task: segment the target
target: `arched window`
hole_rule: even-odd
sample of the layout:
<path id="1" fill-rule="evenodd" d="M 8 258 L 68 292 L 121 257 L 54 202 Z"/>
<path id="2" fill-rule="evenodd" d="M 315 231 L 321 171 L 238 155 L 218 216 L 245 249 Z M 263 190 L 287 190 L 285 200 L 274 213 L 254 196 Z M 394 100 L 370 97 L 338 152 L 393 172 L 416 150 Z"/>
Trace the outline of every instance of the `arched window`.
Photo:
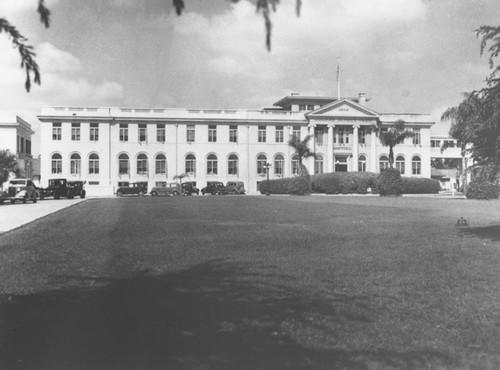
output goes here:
<path id="1" fill-rule="evenodd" d="M 196 159 L 195 155 L 191 154 L 188 154 L 185 159 L 185 173 L 189 175 L 190 176 L 194 176 L 196 173 Z"/>
<path id="2" fill-rule="evenodd" d="M 148 173 L 148 158 L 146 154 L 142 153 L 138 155 L 137 160 L 137 174 L 140 175 L 147 175 Z"/>
<path id="3" fill-rule="evenodd" d="M 166 156 L 163 154 L 159 154 L 156 156 L 155 165 L 155 174 L 160 175 L 166 175 Z"/>
<path id="4" fill-rule="evenodd" d="M 358 159 L 358 172 L 366 172 L 366 156 L 362 155 L 360 155 Z"/>
<path id="5" fill-rule="evenodd" d="M 381 172 L 386 169 L 389 168 L 389 158 L 385 155 L 384 155 L 379 158 L 379 166 L 380 172 Z"/>
<path id="6" fill-rule="evenodd" d="M 75 153 L 71 155 L 70 160 L 70 174 L 75 175 L 80 175 L 81 173 L 81 158 L 79 154 L 77 153 Z"/>
<path id="7" fill-rule="evenodd" d="M 283 176 L 284 174 L 284 159 L 283 155 L 279 154 L 277 154 L 274 159 L 274 174 L 278 176 Z"/>
<path id="8" fill-rule="evenodd" d="M 94 153 L 91 153 L 89 157 L 89 165 L 88 167 L 89 175 L 92 174 L 99 174 L 99 158 L 98 154 Z"/>
<path id="9" fill-rule="evenodd" d="M 291 163 L 292 165 L 292 174 L 294 175 L 298 175 L 299 173 L 300 162 L 299 161 L 299 157 L 296 153 L 295 155 L 293 155 Z"/>
<path id="10" fill-rule="evenodd" d="M 402 174 L 406 173 L 405 172 L 405 158 L 402 156 L 400 155 L 396 157 L 395 165 L 397 170 Z"/>
<path id="11" fill-rule="evenodd" d="M 214 154 L 210 154 L 207 158 L 207 174 L 210 175 L 214 175 L 218 174 L 218 160 L 216 155 Z"/>
<path id="12" fill-rule="evenodd" d="M 266 173 L 267 156 L 263 154 L 260 154 L 257 158 L 257 174 L 260 175 L 265 175 Z"/>
<path id="13" fill-rule="evenodd" d="M 323 166 L 324 168 L 323 161 L 323 156 L 321 155 L 317 155 L 315 159 L 315 164 L 314 171 L 315 169 L 315 174 L 322 174 L 323 172 Z"/>
<path id="14" fill-rule="evenodd" d="M 52 169 L 52 174 L 58 174 L 62 173 L 62 157 L 60 154 L 56 153 L 54 154 L 53 154 L 51 159 Z"/>
<path id="15" fill-rule="evenodd" d="M 421 173 L 421 158 L 418 156 L 414 156 L 412 159 L 412 174 L 415 175 L 420 175 Z"/>
<path id="16" fill-rule="evenodd" d="M 230 154 L 228 158 L 228 174 L 231 175 L 237 175 L 238 173 L 238 156 L 235 154 Z"/>
<path id="17" fill-rule="evenodd" d="M 127 154 L 120 154 L 119 159 L 119 175 L 128 175 L 129 173 L 129 158 Z"/>

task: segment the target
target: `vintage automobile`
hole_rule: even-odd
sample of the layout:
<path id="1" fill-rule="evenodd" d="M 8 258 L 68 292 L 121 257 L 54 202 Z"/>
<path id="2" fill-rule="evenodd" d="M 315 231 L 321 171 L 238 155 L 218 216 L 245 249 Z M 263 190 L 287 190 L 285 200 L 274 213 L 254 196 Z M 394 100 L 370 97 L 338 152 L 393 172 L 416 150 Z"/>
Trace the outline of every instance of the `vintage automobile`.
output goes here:
<path id="1" fill-rule="evenodd" d="M 235 194 L 242 195 L 246 193 L 244 186 L 244 182 L 240 181 L 228 181 L 226 185 L 224 190 L 225 194 Z"/>
<path id="2" fill-rule="evenodd" d="M 7 193 L 8 193 L 8 198 L 12 204 L 16 203 L 17 201 L 21 201 L 25 203 L 29 200 L 36 204 L 37 201 L 38 193 L 36 188 L 31 179 L 21 178 L 16 178 L 9 181 Z"/>
<path id="3" fill-rule="evenodd" d="M 54 179 L 49 179 L 48 187 L 46 188 L 39 189 L 40 199 L 44 199 L 49 197 L 53 197 L 55 199 L 65 198 L 69 199 L 73 199 L 75 196 L 74 188 L 69 186 L 68 181 L 64 178 L 58 178 Z"/>
<path id="4" fill-rule="evenodd" d="M 223 183 L 218 181 L 209 181 L 208 180 L 206 188 L 205 186 L 201 191 L 203 195 L 208 194 L 216 195 L 217 194 L 224 194 L 225 192 L 225 187 Z"/>
<path id="5" fill-rule="evenodd" d="M 83 199 L 86 195 L 86 192 L 84 188 L 84 183 L 85 185 L 86 181 L 67 181 L 67 186 L 72 189 L 74 196 L 78 196 Z"/>
<path id="6" fill-rule="evenodd" d="M 137 195 L 142 197 L 143 196 L 148 193 L 147 192 L 147 188 L 148 184 L 147 182 L 136 182 L 132 183 L 128 186 L 121 186 L 117 189 L 116 194 L 116 196 L 120 197 L 124 195 Z"/>
<path id="7" fill-rule="evenodd" d="M 182 194 L 185 195 L 190 195 L 194 194 L 199 195 L 199 190 L 195 185 L 197 184 L 194 182 L 185 182 L 181 184 L 182 190 Z"/>
<path id="8" fill-rule="evenodd" d="M 153 187 L 150 193 L 152 197 L 153 196 L 178 196 L 182 194 L 182 189 L 180 184 L 178 183 L 169 183 L 165 185 L 167 186 L 161 186 Z"/>

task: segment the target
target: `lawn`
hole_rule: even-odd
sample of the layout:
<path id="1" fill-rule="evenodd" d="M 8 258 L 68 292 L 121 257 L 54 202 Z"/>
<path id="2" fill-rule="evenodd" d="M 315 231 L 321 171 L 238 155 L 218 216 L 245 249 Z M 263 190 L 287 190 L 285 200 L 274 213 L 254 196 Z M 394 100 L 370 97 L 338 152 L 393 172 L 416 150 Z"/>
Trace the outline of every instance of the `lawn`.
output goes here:
<path id="1" fill-rule="evenodd" d="M 255 197 L 247 196 L 197 196 L 192 197 L 93 199 L 0 236 L 0 369 L 425 369 L 500 369 L 500 201 L 489 202 L 411 197 L 385 199 L 368 196 Z M 455 225 L 460 216 L 467 220 L 468 226 Z"/>

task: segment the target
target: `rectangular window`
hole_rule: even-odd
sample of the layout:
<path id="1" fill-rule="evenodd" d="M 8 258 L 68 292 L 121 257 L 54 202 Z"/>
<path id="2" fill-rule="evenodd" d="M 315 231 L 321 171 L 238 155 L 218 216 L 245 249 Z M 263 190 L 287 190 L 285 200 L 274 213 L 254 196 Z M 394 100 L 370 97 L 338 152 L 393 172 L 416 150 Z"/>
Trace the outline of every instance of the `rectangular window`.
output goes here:
<path id="1" fill-rule="evenodd" d="M 231 175 L 237 175 L 238 173 L 238 160 L 236 159 L 229 159 L 228 162 L 228 174 Z"/>
<path id="2" fill-rule="evenodd" d="M 300 126 L 295 126 L 293 127 L 292 136 L 294 137 L 298 140 L 301 140 L 301 131 Z"/>
<path id="3" fill-rule="evenodd" d="M 62 173 L 62 159 L 53 159 L 52 162 L 52 174 L 58 174 Z"/>
<path id="4" fill-rule="evenodd" d="M 195 125 L 187 125 L 187 136 L 186 138 L 187 142 L 194 142 L 195 140 Z"/>
<path id="5" fill-rule="evenodd" d="M 99 181 L 89 181 L 89 184 L 90 186 L 94 186 L 99 185 Z"/>
<path id="6" fill-rule="evenodd" d="M 235 143 L 237 142 L 238 136 L 237 126 L 236 125 L 232 125 L 230 126 L 229 135 L 229 141 Z"/>
<path id="7" fill-rule="evenodd" d="M 217 142 L 217 126 L 215 125 L 209 125 L 208 128 L 208 141 L 211 142 Z"/>
<path id="8" fill-rule="evenodd" d="M 79 159 L 72 159 L 70 162 L 70 173 L 73 175 L 79 175 L 81 172 L 81 160 Z"/>
<path id="9" fill-rule="evenodd" d="M 128 141 L 128 124 L 120 124 L 120 126 L 119 137 L 120 141 L 124 142 Z"/>
<path id="10" fill-rule="evenodd" d="M 21 136 L 17 135 L 17 140 L 16 153 L 19 153 L 20 152 L 19 148 L 20 150 L 20 137 Z"/>
<path id="11" fill-rule="evenodd" d="M 98 141 L 99 139 L 99 124 L 97 123 L 91 123 L 90 126 L 90 130 L 89 137 L 90 141 Z"/>
<path id="12" fill-rule="evenodd" d="M 258 126 L 258 142 L 265 143 L 266 141 L 266 126 Z"/>
<path id="13" fill-rule="evenodd" d="M 118 182 L 118 187 L 129 187 L 129 182 L 124 181 L 122 182 Z"/>
<path id="14" fill-rule="evenodd" d="M 420 145 L 421 143 L 421 141 L 420 130 L 414 130 L 414 135 L 412 141 L 414 146 L 415 145 Z"/>
<path id="15" fill-rule="evenodd" d="M 138 135 L 138 141 L 141 142 L 146 142 L 147 140 L 147 128 L 146 124 L 139 124 Z"/>
<path id="16" fill-rule="evenodd" d="M 311 111 L 314 110 L 314 105 L 308 105 L 307 108 L 307 110 Z"/>
<path id="17" fill-rule="evenodd" d="M 338 144 L 344 144 L 345 142 L 345 132 L 343 128 L 339 128 L 337 132 L 338 136 Z"/>
<path id="18" fill-rule="evenodd" d="M 31 142 L 30 140 L 26 140 L 26 148 L 27 154 L 31 154 Z"/>
<path id="19" fill-rule="evenodd" d="M 72 123 L 71 134 L 71 140 L 74 141 L 80 141 L 80 123 Z"/>
<path id="20" fill-rule="evenodd" d="M 284 127 L 282 126 L 276 126 L 276 135 L 275 139 L 276 143 L 283 143 L 284 141 Z"/>
<path id="21" fill-rule="evenodd" d="M 89 158 L 89 175 L 94 175 L 99 174 L 99 159 L 95 159 L 91 158 L 90 160 Z"/>
<path id="22" fill-rule="evenodd" d="M 299 105 L 299 111 L 305 111 L 306 109 L 306 105 Z"/>
<path id="23" fill-rule="evenodd" d="M 316 145 L 318 146 L 322 146 L 323 144 L 323 137 L 324 133 L 323 132 L 323 128 L 316 128 L 315 131 L 315 137 Z"/>
<path id="24" fill-rule="evenodd" d="M 155 184 L 156 187 L 165 187 L 167 186 L 167 182 L 165 181 L 156 181 Z"/>
<path id="25" fill-rule="evenodd" d="M 53 123 L 52 135 L 52 139 L 60 141 L 61 139 L 61 123 Z"/>
<path id="26" fill-rule="evenodd" d="M 415 175 L 420 175 L 421 173 L 421 162 L 419 161 L 412 161 L 412 174 Z"/>
<path id="27" fill-rule="evenodd" d="M 157 142 L 161 142 L 162 143 L 166 141 L 166 137 L 165 124 L 157 124 Z"/>
<path id="28" fill-rule="evenodd" d="M 360 144 L 366 144 L 366 130 L 362 129 L 359 129 L 358 134 L 359 145 Z"/>
<path id="29" fill-rule="evenodd" d="M 25 152 L 25 140 L 22 136 L 21 139 L 21 143 L 20 152 L 23 153 Z"/>

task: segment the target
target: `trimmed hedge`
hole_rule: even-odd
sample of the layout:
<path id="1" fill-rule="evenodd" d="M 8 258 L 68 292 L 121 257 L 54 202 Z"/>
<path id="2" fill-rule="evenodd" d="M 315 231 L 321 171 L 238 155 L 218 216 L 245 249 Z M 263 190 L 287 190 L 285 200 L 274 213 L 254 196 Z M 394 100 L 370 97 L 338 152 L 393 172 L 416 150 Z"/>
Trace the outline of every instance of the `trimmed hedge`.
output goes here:
<path id="1" fill-rule="evenodd" d="M 500 195 L 499 187 L 498 184 L 487 181 L 481 178 L 472 180 L 467 186 L 466 193 L 466 199 L 478 199 L 483 200 L 494 199 L 498 199 Z"/>
<path id="2" fill-rule="evenodd" d="M 378 175 L 377 180 L 377 187 L 378 191 L 381 196 L 400 196 L 403 192 L 403 181 L 400 173 L 398 169 L 392 168 L 387 168 Z"/>
<path id="3" fill-rule="evenodd" d="M 426 178 L 402 177 L 403 185 L 403 194 L 437 194 L 441 190 L 441 186 L 439 181 L 437 180 Z"/>
<path id="4" fill-rule="evenodd" d="M 367 194 L 370 188 L 372 194 L 379 193 L 381 174 L 369 172 L 335 172 L 309 176 L 287 178 L 269 181 L 270 194 L 292 194 L 301 195 L 310 194 L 311 192 L 329 194 Z M 427 178 L 405 177 L 401 177 L 396 169 L 391 170 L 399 176 L 399 182 L 401 189 L 398 194 L 387 193 L 387 195 L 414 194 L 437 194 L 440 190 L 440 185 L 439 181 Z M 267 181 L 265 180 L 260 183 L 260 192 L 264 195 L 267 191 Z M 387 184 L 385 184 L 383 189 L 387 189 Z"/>
<path id="5" fill-rule="evenodd" d="M 366 172 L 337 172 L 333 173 L 328 173 L 311 176 L 313 192 L 331 194 L 366 194 L 371 187 L 372 191 L 376 188 L 376 180 L 378 175 L 376 173 Z"/>
<path id="6" fill-rule="evenodd" d="M 281 194 L 304 195 L 309 195 L 311 192 L 311 183 L 310 176 L 300 176 L 296 177 L 286 178 L 269 181 L 265 180 L 261 182 L 259 187 L 261 194 L 266 194 L 268 190 L 268 184 L 269 186 L 269 194 Z"/>

